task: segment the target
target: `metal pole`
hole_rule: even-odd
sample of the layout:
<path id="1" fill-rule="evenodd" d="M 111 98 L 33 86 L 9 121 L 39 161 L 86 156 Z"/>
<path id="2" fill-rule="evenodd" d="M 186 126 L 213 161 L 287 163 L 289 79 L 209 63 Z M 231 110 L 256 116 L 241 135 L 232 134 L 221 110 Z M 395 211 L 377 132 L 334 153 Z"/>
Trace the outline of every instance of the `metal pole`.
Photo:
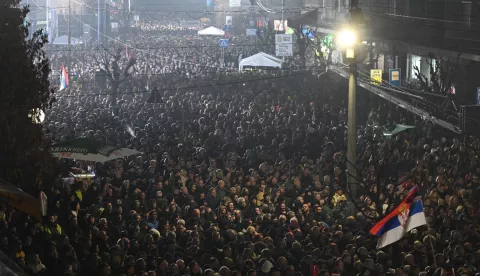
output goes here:
<path id="1" fill-rule="evenodd" d="M 347 159 L 348 183 L 354 198 L 358 198 L 356 196 L 358 182 L 356 179 L 356 105 L 356 83 L 357 65 L 354 61 L 350 66 L 349 83 L 348 108 L 348 136 Z"/>
<path id="2" fill-rule="evenodd" d="M 49 8 L 50 0 L 46 0 L 46 27 L 47 37 L 50 38 L 50 22 L 49 17 L 50 13 L 49 12 Z"/>
<path id="3" fill-rule="evenodd" d="M 128 0 L 128 11 L 131 12 L 131 0 Z"/>
<path id="4" fill-rule="evenodd" d="M 71 0 L 69 0 L 68 3 L 68 17 L 67 22 L 68 26 L 67 26 L 68 44 L 68 51 L 70 51 L 71 41 Z"/>
<path id="5" fill-rule="evenodd" d="M 221 67 L 223 68 L 225 65 L 224 56 L 224 52 L 225 48 L 222 48 L 222 63 Z"/>
<path id="6" fill-rule="evenodd" d="M 281 15 L 281 23 L 282 29 L 285 33 L 286 29 L 285 31 L 284 15 L 284 0 L 282 0 L 282 4 Z"/>
<path id="7" fill-rule="evenodd" d="M 185 108 L 182 108 L 182 140 L 185 141 L 185 132 L 184 121 L 185 123 L 184 112 Z"/>
<path id="8" fill-rule="evenodd" d="M 29 4 L 29 0 L 26 1 L 27 5 L 28 9 L 29 7 L 29 13 L 27 13 L 26 18 L 27 24 L 30 23 L 30 14 L 32 11 L 30 8 Z M 26 38 L 30 38 L 31 36 L 31 29 L 30 27 L 32 26 L 28 26 L 28 37 Z"/>
<path id="9" fill-rule="evenodd" d="M 106 37 L 108 28 L 107 23 L 107 15 L 110 20 L 110 14 L 108 10 L 107 12 L 107 2 L 104 0 L 103 0 L 102 5 L 103 3 L 103 10 L 104 14 L 103 19 L 103 37 L 104 43 L 101 43 L 105 46 L 103 47 L 108 47 L 108 43 L 109 43 L 108 37 Z"/>
<path id="10" fill-rule="evenodd" d="M 98 4 L 97 11 L 97 41 L 100 45 L 101 41 L 101 34 L 100 36 L 101 30 L 101 0 L 98 0 L 97 6 Z"/>
<path id="11" fill-rule="evenodd" d="M 68 7 L 67 30 L 68 39 L 67 52 L 67 74 L 70 74 L 71 70 L 70 71 L 71 66 L 70 64 L 70 60 L 71 52 L 70 54 L 71 48 L 71 0 L 69 0 L 68 3 Z"/>

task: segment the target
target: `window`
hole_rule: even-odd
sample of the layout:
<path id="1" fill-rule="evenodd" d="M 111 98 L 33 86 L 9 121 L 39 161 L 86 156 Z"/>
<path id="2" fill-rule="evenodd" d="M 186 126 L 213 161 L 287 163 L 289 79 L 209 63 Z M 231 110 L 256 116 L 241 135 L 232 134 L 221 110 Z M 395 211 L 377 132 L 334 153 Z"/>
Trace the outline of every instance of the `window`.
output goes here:
<path id="1" fill-rule="evenodd" d="M 418 79 L 417 78 L 415 74 L 416 72 L 414 68 L 415 66 L 419 68 L 420 71 L 421 69 L 421 58 L 420 56 L 412 55 L 408 55 L 410 56 L 409 61 L 410 61 L 409 72 L 410 70 L 409 75 L 410 79 L 414 80 Z"/>

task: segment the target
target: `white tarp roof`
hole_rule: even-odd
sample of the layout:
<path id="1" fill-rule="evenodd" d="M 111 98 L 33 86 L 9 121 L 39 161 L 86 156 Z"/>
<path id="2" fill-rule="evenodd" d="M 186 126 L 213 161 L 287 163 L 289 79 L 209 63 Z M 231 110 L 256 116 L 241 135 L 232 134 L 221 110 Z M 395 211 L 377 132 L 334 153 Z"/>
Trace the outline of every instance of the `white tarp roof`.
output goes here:
<path id="1" fill-rule="evenodd" d="M 212 26 L 205 29 L 198 31 L 198 35 L 202 35 L 219 36 L 224 36 L 225 34 L 225 32 L 224 31 Z"/>
<path id="2" fill-rule="evenodd" d="M 247 66 L 252 67 L 272 67 L 281 68 L 282 64 L 282 60 L 275 57 L 267 54 L 263 52 L 261 52 L 254 55 L 241 60 L 239 64 L 239 70 L 243 70 L 243 67 Z"/>
<path id="3" fill-rule="evenodd" d="M 55 38 L 52 44 L 55 45 L 68 45 L 68 37 L 67 35 L 63 35 Z M 83 41 L 77 38 L 73 37 L 71 37 L 71 42 L 70 40 L 71 45 L 76 45 L 83 44 Z"/>

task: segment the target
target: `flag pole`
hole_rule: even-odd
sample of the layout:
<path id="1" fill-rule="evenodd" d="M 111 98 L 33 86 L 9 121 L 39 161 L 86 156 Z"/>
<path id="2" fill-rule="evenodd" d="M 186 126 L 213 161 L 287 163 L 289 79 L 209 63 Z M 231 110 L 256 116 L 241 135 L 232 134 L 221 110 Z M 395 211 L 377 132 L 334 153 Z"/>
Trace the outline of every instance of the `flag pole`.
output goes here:
<path id="1" fill-rule="evenodd" d="M 435 266 L 438 268 L 438 267 L 435 256 L 435 250 L 433 246 L 432 239 L 433 238 L 429 237 L 429 241 L 432 251 L 433 258 Z M 429 236 L 431 236 L 430 234 Z"/>

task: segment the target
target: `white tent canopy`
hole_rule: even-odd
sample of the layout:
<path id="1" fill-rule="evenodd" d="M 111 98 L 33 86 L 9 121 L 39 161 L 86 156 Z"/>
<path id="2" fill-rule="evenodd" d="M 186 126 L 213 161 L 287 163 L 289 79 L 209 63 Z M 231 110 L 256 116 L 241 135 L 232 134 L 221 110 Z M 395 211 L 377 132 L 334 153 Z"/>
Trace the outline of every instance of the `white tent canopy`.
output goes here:
<path id="1" fill-rule="evenodd" d="M 55 45 L 68 45 L 68 37 L 67 35 L 63 35 L 55 38 L 52 44 Z M 83 44 L 83 42 L 81 39 L 73 37 L 71 37 L 70 42 L 71 45 L 76 45 Z"/>
<path id="2" fill-rule="evenodd" d="M 205 29 L 198 31 L 198 35 L 216 36 L 224 36 L 225 34 L 225 32 L 224 31 L 212 26 Z"/>
<path id="3" fill-rule="evenodd" d="M 267 54 L 263 52 L 261 52 L 254 55 L 241 60 L 239 64 L 239 70 L 241 71 L 245 67 L 268 67 L 281 68 L 282 64 L 282 60 L 275 57 Z"/>

